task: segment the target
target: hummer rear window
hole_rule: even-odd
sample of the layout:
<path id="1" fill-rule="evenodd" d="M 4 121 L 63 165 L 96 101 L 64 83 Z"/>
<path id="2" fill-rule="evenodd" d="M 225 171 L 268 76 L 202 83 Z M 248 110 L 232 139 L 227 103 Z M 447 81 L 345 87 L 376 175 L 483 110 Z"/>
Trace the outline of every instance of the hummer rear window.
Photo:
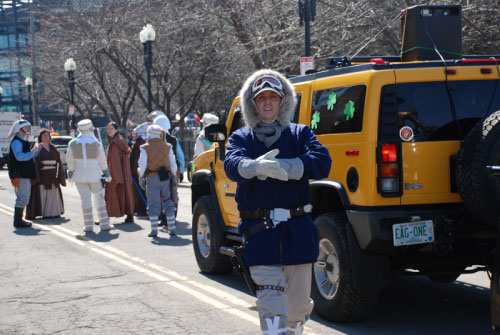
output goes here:
<path id="1" fill-rule="evenodd" d="M 458 127 L 452 116 L 450 100 L 446 91 L 445 82 L 423 82 L 419 83 L 407 83 L 395 85 L 395 90 L 397 98 L 397 109 L 398 129 L 407 126 L 413 129 L 414 136 L 413 141 L 459 140 L 459 134 Z M 500 87 L 495 90 L 495 80 L 477 80 L 475 81 L 449 81 L 448 84 L 455 108 L 458 122 L 463 137 L 478 120 L 500 109 Z M 394 85 L 389 85 L 383 89 L 389 90 L 393 89 Z"/>
<path id="2" fill-rule="evenodd" d="M 324 90 L 314 91 L 311 114 L 311 128 L 316 135 L 355 132 L 361 132 L 366 91 L 366 85 L 356 85 L 347 87 L 335 88 Z"/>

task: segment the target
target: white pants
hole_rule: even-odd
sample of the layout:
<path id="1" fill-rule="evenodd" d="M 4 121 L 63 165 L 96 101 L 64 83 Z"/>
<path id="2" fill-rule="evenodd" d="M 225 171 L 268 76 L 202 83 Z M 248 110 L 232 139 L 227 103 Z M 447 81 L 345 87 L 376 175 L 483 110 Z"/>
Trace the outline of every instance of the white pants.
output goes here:
<path id="1" fill-rule="evenodd" d="M 313 301 L 310 297 L 312 274 L 312 264 L 306 264 L 287 266 L 252 266 L 249 268 L 253 281 L 258 285 L 268 285 L 284 287 L 285 292 L 271 289 L 257 290 L 257 309 L 261 320 L 275 316 L 286 316 L 288 322 L 299 322 L 303 323 L 308 320 L 313 308 Z"/>
<path id="2" fill-rule="evenodd" d="M 93 198 L 97 214 L 100 224 L 104 226 L 109 224 L 109 219 L 107 214 L 105 201 L 102 192 L 102 184 L 99 182 L 94 182 L 84 183 L 76 182 L 76 186 L 81 198 L 84 221 L 85 226 L 93 226 L 94 222 L 92 210 L 92 198 Z"/>

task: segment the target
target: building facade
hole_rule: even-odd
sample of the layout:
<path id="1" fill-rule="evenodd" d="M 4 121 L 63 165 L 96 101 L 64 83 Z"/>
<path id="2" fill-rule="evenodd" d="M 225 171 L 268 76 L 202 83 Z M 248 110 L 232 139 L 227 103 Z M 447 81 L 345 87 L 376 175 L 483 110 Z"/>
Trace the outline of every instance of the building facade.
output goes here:
<path id="1" fill-rule="evenodd" d="M 29 77 L 33 78 L 32 68 L 31 45 L 30 18 L 30 3 L 27 1 L 14 0 L 8 1 L 0 0 L 0 83 L 3 91 L 0 109 L 4 111 L 21 112 L 23 115 L 31 120 L 33 119 L 33 112 L 30 116 L 30 103 L 32 100 L 28 94 L 28 90 L 25 84 L 25 78 Z M 36 32 L 39 31 L 39 24 L 34 19 L 32 30 L 35 37 L 34 43 L 36 46 Z"/>

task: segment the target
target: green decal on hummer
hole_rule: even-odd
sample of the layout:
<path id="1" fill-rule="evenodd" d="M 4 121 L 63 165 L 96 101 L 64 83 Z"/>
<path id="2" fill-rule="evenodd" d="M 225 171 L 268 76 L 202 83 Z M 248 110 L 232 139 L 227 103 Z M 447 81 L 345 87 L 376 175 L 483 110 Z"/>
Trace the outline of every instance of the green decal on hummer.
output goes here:
<path id="1" fill-rule="evenodd" d="M 311 129 L 317 129 L 317 126 L 320 121 L 320 113 L 318 111 L 314 111 L 316 112 L 314 113 L 311 122 Z"/>
<path id="2" fill-rule="evenodd" d="M 335 92 L 332 92 L 329 96 L 328 98 L 327 107 L 328 110 L 332 111 L 337 100 L 337 96 Z"/>
<path id="3" fill-rule="evenodd" d="M 346 120 L 353 119 L 354 114 L 355 110 L 354 103 L 353 101 L 349 100 L 345 107 L 344 112 L 344 113 L 346 116 Z"/>

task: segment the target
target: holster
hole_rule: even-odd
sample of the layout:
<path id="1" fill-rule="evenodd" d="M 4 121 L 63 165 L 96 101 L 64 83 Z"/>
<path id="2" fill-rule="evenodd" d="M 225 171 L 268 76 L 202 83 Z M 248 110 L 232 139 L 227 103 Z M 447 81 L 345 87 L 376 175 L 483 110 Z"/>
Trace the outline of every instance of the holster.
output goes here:
<path id="1" fill-rule="evenodd" d="M 163 166 L 161 166 L 158 171 L 159 180 L 162 181 L 170 180 L 169 179 L 169 170 L 165 169 L 167 168 Z"/>
<path id="2" fill-rule="evenodd" d="M 231 248 L 229 247 L 221 247 L 220 252 L 225 255 L 230 256 L 231 261 L 234 267 L 238 273 L 242 274 L 249 289 L 252 295 L 256 297 L 256 285 L 253 281 L 249 269 L 244 260 L 242 252 L 243 247 L 241 246 Z"/>

